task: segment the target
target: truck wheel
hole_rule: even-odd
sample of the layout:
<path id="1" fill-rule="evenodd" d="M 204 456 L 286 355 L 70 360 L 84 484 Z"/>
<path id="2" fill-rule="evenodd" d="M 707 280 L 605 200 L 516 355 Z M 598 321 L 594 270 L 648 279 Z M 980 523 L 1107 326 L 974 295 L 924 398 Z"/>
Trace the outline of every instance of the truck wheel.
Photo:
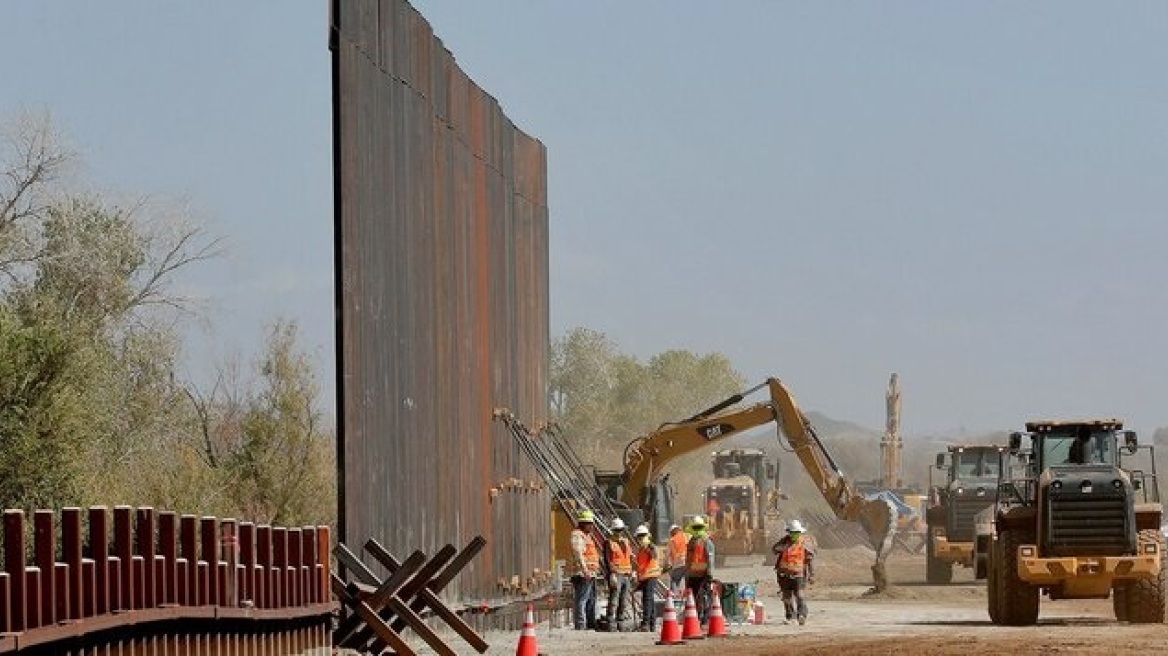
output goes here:
<path id="1" fill-rule="evenodd" d="M 998 572 L 1001 604 L 998 609 L 1000 618 L 1002 624 L 1014 626 L 1028 626 L 1036 624 L 1039 612 L 1040 589 L 1023 581 L 1018 575 L 1018 547 L 1023 544 L 1034 544 L 1033 536 L 1028 533 L 1021 534 L 1014 530 L 1001 531 L 999 538 L 999 550 L 996 555 L 1001 557 L 996 559 L 1001 565 Z"/>
<path id="2" fill-rule="evenodd" d="M 929 531 L 926 545 L 926 582 L 930 584 L 948 584 L 952 582 L 953 574 L 953 564 L 942 560 L 936 557 L 934 544 L 931 531 Z"/>
<path id="3" fill-rule="evenodd" d="M 1165 542 L 1163 534 L 1158 529 L 1140 530 L 1139 543 L 1141 554 L 1145 544 L 1157 544 L 1161 558 L 1159 572 L 1154 578 L 1136 580 L 1127 587 L 1127 620 L 1133 623 L 1161 623 L 1165 621 L 1165 598 L 1166 572 L 1168 572 L 1168 561 L 1164 554 Z"/>

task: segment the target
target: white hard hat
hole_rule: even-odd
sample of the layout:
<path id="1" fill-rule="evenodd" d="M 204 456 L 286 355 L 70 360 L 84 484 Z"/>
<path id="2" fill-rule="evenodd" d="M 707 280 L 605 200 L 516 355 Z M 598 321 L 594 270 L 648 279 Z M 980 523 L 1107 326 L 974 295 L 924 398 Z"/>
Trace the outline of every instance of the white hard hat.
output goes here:
<path id="1" fill-rule="evenodd" d="M 649 535 L 649 529 L 646 525 L 642 524 L 637 527 L 634 533 L 635 536 Z"/>
<path id="2" fill-rule="evenodd" d="M 674 525 L 671 525 L 670 530 L 671 532 L 679 530 L 681 530 L 680 526 L 676 524 L 672 524 Z"/>
<path id="3" fill-rule="evenodd" d="M 616 530 L 625 530 L 626 526 L 623 520 L 619 518 L 614 519 L 611 525 L 611 529 L 615 531 Z"/>
<path id="4" fill-rule="evenodd" d="M 788 522 L 787 529 L 788 532 L 796 532 L 800 533 L 805 532 L 804 526 L 800 520 L 795 519 Z"/>

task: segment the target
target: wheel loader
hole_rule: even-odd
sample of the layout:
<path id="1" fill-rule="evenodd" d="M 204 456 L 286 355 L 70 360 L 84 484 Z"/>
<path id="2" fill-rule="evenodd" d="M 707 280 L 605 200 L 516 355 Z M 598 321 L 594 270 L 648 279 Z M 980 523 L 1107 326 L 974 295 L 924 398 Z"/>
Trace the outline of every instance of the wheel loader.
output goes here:
<path id="1" fill-rule="evenodd" d="M 1026 423 L 1026 431 L 1012 433 L 1001 461 L 996 505 L 979 517 L 976 541 L 977 575 L 986 575 L 988 615 L 995 624 L 1017 626 L 1036 625 L 1043 594 L 1051 601 L 1066 599 L 1111 598 L 1116 619 L 1133 623 L 1164 623 L 1167 562 L 1164 556 L 1165 539 L 1160 530 L 1162 512 L 1151 445 L 1139 446 L 1135 431 L 1124 430 L 1122 420 L 1113 418 L 1078 421 L 1034 421 Z M 1130 465 L 1139 451 L 1147 449 L 1148 472 Z"/>
<path id="2" fill-rule="evenodd" d="M 998 471 L 1003 447 L 988 445 L 950 445 L 946 452 L 937 453 L 934 469 L 945 473 L 944 480 L 935 484 L 930 469 L 929 504 L 926 511 L 926 581 L 931 584 L 947 584 L 952 582 L 954 565 L 971 568 L 974 564 L 975 515 L 994 505 L 997 498 Z"/>

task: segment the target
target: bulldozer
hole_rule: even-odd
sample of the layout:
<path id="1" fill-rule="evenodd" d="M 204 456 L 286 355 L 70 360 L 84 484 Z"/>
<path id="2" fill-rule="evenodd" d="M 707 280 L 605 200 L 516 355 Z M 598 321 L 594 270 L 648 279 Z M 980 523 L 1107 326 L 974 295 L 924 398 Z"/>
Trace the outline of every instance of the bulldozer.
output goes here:
<path id="1" fill-rule="evenodd" d="M 951 583 L 955 564 L 972 569 L 974 562 L 975 516 L 996 503 L 999 468 L 1003 447 L 992 445 L 950 445 L 946 451 L 938 454 L 929 476 L 929 504 L 925 513 L 927 527 L 926 536 L 926 581 L 931 584 Z M 934 483 L 933 470 L 945 473 L 943 480 Z"/>
<path id="2" fill-rule="evenodd" d="M 1135 431 L 1124 429 L 1121 418 L 1074 421 L 1041 420 L 1026 423 L 1026 431 L 1011 434 L 999 468 L 998 496 L 993 506 L 977 515 L 975 545 L 975 576 L 987 578 L 987 611 L 994 624 L 1017 626 L 1034 625 L 1038 619 L 1042 594 L 1052 601 L 1066 599 L 1111 598 L 1116 619 L 1133 623 L 1161 623 L 1165 621 L 1165 587 L 1168 582 L 1168 559 L 1164 558 L 1165 538 L 1160 529 L 1163 510 L 1159 497 L 1152 445 L 1140 445 Z M 1146 449 L 1149 472 L 1130 465 L 1138 451 Z"/>

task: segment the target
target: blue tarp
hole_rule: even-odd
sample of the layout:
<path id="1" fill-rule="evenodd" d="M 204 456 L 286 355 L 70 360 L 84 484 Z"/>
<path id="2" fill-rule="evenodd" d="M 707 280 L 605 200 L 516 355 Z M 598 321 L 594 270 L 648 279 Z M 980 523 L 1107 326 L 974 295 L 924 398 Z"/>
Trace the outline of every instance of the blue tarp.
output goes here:
<path id="1" fill-rule="evenodd" d="M 865 495 L 868 500 L 883 499 L 892 503 L 897 510 L 899 516 L 913 516 L 917 514 L 917 510 L 903 501 L 900 497 L 890 490 L 884 490 L 876 493 Z"/>

